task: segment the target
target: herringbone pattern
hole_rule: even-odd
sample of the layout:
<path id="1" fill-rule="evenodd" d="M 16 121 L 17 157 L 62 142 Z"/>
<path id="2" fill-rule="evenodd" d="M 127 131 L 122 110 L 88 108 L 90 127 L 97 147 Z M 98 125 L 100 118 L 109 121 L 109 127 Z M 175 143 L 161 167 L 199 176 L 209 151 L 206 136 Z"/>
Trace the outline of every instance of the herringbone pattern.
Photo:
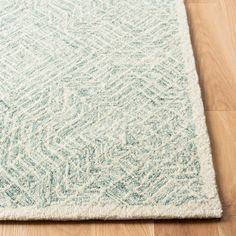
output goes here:
<path id="1" fill-rule="evenodd" d="M 73 0 L 27 1 L 0 1 L 1 32 L 0 41 L 0 109 L 1 113 L 0 182 L 0 215 L 2 219 L 27 218 L 63 218 L 67 219 L 90 218 L 118 218 L 219 216 L 221 211 L 215 185 L 208 140 L 191 53 L 186 55 L 183 49 L 189 51 L 190 43 L 185 44 L 180 36 L 181 24 L 186 26 L 178 12 L 180 5 L 177 0 L 159 1 L 131 1 L 77 1 Z"/>

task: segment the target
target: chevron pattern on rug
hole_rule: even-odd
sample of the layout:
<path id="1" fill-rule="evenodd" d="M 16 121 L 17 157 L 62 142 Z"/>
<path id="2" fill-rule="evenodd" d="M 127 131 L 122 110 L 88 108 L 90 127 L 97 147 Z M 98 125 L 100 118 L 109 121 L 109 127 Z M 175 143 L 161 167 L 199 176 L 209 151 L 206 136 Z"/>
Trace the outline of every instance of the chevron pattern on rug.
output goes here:
<path id="1" fill-rule="evenodd" d="M 176 0 L 85 0 L 25 0 L 13 1 L 1 0 L 0 5 L 0 189 L 0 219 L 48 219 L 131 218 L 216 217 L 221 216 L 221 208 L 216 189 L 214 174 L 204 116 L 187 27 L 186 18 L 182 1 Z"/>

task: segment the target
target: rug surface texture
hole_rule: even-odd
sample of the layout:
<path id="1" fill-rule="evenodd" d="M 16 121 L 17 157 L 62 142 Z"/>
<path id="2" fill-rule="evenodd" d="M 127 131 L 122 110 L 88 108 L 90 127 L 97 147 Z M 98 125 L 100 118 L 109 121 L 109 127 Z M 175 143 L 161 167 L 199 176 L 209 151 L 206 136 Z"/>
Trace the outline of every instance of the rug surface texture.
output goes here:
<path id="1" fill-rule="evenodd" d="M 0 5 L 0 194 L 0 220 L 53 219 L 57 220 L 96 219 L 180 218 L 194 218 L 221 217 L 222 211 L 217 190 L 209 140 L 190 38 L 185 8 L 182 0 L 49 0 L 1 0 Z"/>

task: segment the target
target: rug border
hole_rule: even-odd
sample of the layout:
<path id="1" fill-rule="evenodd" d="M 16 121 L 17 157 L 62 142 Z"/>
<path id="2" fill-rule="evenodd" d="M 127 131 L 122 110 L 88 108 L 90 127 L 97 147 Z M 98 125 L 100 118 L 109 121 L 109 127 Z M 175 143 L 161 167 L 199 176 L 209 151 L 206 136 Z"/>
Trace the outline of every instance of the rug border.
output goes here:
<path id="1" fill-rule="evenodd" d="M 73 220 L 96 219 L 153 219 L 196 218 L 220 218 L 222 215 L 222 208 L 217 189 L 214 169 L 209 138 L 206 123 L 202 98 L 195 63 L 189 30 L 185 5 L 183 0 L 177 0 L 177 7 L 179 23 L 179 36 L 181 40 L 181 47 L 185 62 L 185 70 L 191 83 L 189 83 L 189 96 L 192 102 L 193 114 L 193 118 L 196 120 L 197 146 L 199 156 L 201 164 L 201 174 L 203 178 L 205 190 L 208 196 L 209 202 L 202 204 L 190 204 L 183 206 L 166 206 L 158 205 L 154 207 L 152 206 L 134 206 L 122 207 L 115 205 L 103 206 L 78 207 L 61 205 L 51 206 L 45 208 L 25 207 L 14 209 L 3 208 L 0 212 L 0 220 Z"/>
<path id="2" fill-rule="evenodd" d="M 186 8 L 183 0 L 179 1 L 177 0 L 177 6 L 179 22 L 179 34 L 181 42 L 182 52 L 184 56 L 185 63 L 184 64 L 186 73 L 191 83 L 188 83 L 189 87 L 189 98 L 191 99 L 192 105 L 193 118 L 195 121 L 196 127 L 197 141 L 196 141 L 199 158 L 201 165 L 201 175 L 203 178 L 205 191 L 213 204 L 214 201 L 215 208 L 218 212 L 219 218 L 222 217 L 223 212 L 221 202 L 219 197 L 218 190 L 216 182 L 216 175 L 214 166 L 212 153 L 210 141 L 207 127 L 206 123 L 206 119 L 203 102 L 196 66 L 195 61 L 192 44 L 190 36 L 190 32 L 187 15 Z M 209 211 L 209 217 L 210 215 L 210 209 Z"/>

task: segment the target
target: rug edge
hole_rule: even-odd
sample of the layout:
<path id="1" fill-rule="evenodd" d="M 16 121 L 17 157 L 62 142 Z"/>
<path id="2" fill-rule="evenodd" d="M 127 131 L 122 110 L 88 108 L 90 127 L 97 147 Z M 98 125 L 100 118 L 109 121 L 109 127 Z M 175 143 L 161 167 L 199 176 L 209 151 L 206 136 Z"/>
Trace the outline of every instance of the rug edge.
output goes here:
<path id="1" fill-rule="evenodd" d="M 0 219 L 3 220 L 60 220 L 89 220 L 93 219 L 108 220 L 137 219 L 181 219 L 200 218 L 204 219 L 209 218 L 222 218 L 221 210 L 217 206 L 217 202 L 213 200 L 211 202 L 203 204 L 191 204 L 183 206 L 164 206 L 158 205 L 154 207 L 152 206 L 142 206 L 120 207 L 116 205 L 104 206 L 83 207 L 63 206 L 51 206 L 44 208 L 40 208 L 36 209 L 32 207 L 25 208 L 9 209 L 5 209 L 4 211 L 0 211 Z"/>
<path id="2" fill-rule="evenodd" d="M 193 119 L 195 120 L 197 137 L 196 140 L 197 147 L 201 165 L 201 175 L 204 180 L 204 185 L 205 191 L 208 195 L 209 199 L 214 199 L 217 208 L 222 217 L 223 212 L 222 205 L 220 200 L 218 187 L 216 181 L 216 172 L 214 167 L 213 160 L 211 145 L 210 141 L 209 134 L 207 127 L 205 112 L 204 107 L 199 81 L 199 77 L 197 72 L 191 39 L 186 7 L 185 6 L 184 0 L 177 0 L 177 7 L 179 23 L 179 35 L 181 43 L 182 52 L 184 56 L 185 64 L 185 71 L 191 81 L 189 84 L 189 96 L 191 100 L 192 104 L 193 114 Z"/>

